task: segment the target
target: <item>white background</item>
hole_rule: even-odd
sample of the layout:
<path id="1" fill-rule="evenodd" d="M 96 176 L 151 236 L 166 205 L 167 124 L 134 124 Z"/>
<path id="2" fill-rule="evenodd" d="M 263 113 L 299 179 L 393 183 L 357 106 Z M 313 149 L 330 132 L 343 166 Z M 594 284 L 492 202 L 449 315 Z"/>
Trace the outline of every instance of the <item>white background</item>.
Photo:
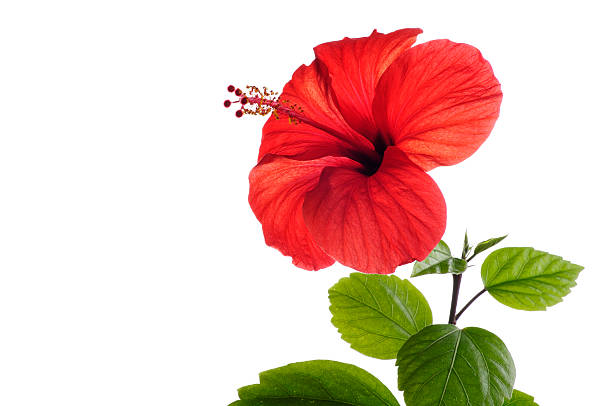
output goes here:
<path id="1" fill-rule="evenodd" d="M 222 107 L 228 83 L 264 85 L 279 90 L 299 65 L 312 61 L 312 46 L 347 36 L 367 36 L 375 27 L 384 33 L 407 26 L 424 28 L 420 42 L 443 37 L 477 46 L 491 63 L 504 91 L 501 115 L 489 140 L 465 163 L 431 171 L 445 195 L 449 210 L 445 239 L 457 254 L 466 228 L 474 241 L 509 233 L 505 246 L 531 246 L 557 254 L 586 267 L 566 301 L 545 312 L 523 312 L 504 307 L 489 297 L 480 298 L 458 323 L 462 326 L 478 325 L 494 332 L 506 342 L 517 364 L 516 387 L 534 395 L 541 405 L 609 404 L 611 357 L 609 331 L 612 270 L 610 263 L 610 144 L 611 78 L 609 14 L 599 2 L 495 2 L 279 1 L 207 3 L 200 1 L 4 1 L 0 4 L 0 405 L 225 405 L 237 399 L 236 388 L 258 382 L 258 372 L 296 361 L 325 358 L 353 363 L 375 374 L 398 395 L 394 362 L 371 359 L 352 351 L 330 324 L 326 289 L 351 271 L 339 265 L 314 273 L 292 267 L 290 260 L 264 244 L 260 226 L 247 204 L 248 172 L 255 163 L 263 117 L 237 119 Z M 446 322 L 452 278 L 427 276 L 412 281 L 430 300 L 436 322 Z M 477 267 L 465 275 L 460 305 L 481 288 Z M 408 277 L 411 265 L 398 268 L 397 276 Z"/>

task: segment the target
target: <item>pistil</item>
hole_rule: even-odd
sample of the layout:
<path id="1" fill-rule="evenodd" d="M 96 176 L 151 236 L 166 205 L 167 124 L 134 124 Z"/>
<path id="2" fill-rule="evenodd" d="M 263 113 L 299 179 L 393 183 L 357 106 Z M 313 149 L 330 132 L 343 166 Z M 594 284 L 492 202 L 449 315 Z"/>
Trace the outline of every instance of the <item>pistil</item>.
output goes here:
<path id="1" fill-rule="evenodd" d="M 344 134 L 330 127 L 309 118 L 304 112 L 303 108 L 287 99 L 280 99 L 279 94 L 264 87 L 260 90 L 257 86 L 246 86 L 247 91 L 246 93 L 230 84 L 227 90 L 239 98 L 233 101 L 227 100 L 224 101 L 224 105 L 227 109 L 233 104 L 239 103 L 239 108 L 235 113 L 236 117 L 241 118 L 244 114 L 265 116 L 271 114 L 278 120 L 282 115 L 286 116 L 291 124 L 297 125 L 303 123 L 319 129 L 349 145 L 348 156 L 363 164 L 365 168 L 365 173 L 370 174 L 376 171 L 382 159 L 382 157 L 376 149 L 359 148 Z"/>

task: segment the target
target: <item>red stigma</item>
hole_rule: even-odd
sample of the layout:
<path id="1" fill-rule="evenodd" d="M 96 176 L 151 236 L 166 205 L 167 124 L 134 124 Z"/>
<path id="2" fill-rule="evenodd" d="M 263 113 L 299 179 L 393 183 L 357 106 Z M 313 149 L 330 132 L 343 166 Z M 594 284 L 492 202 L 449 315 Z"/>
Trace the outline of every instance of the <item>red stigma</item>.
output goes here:
<path id="1" fill-rule="evenodd" d="M 230 93 L 234 92 L 235 88 L 233 85 L 229 85 L 227 89 Z"/>
<path id="2" fill-rule="evenodd" d="M 307 119 L 303 114 L 302 108 L 296 104 L 290 104 L 289 100 L 280 100 L 278 93 L 270 90 L 265 87 L 261 89 L 255 86 L 247 86 L 244 92 L 240 89 L 230 85 L 227 90 L 233 90 L 235 95 L 237 96 L 237 100 L 225 100 L 224 106 L 229 107 L 233 104 L 238 103 L 238 111 L 235 112 L 236 117 L 240 118 L 244 115 L 257 115 L 264 116 L 271 113 L 276 119 L 280 119 L 280 113 L 288 117 L 290 123 L 297 124 Z"/>

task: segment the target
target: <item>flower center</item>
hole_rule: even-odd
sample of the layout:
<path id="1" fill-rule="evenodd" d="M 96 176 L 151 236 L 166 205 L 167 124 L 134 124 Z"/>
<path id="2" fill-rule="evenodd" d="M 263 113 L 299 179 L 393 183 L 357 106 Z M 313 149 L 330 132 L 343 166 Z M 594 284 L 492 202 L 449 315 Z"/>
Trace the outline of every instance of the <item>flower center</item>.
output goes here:
<path id="1" fill-rule="evenodd" d="M 384 157 L 384 153 L 389 145 L 384 141 L 382 137 L 378 135 L 375 139 L 374 145 L 376 153 L 373 160 L 370 156 L 367 161 L 363 163 L 365 169 L 364 172 L 366 175 L 370 176 L 376 173 L 382 163 Z"/>
<path id="2" fill-rule="evenodd" d="M 292 103 L 286 99 L 280 99 L 278 92 L 271 91 L 265 87 L 261 89 L 255 86 L 246 86 L 246 93 L 230 84 L 226 90 L 239 98 L 233 101 L 229 100 L 224 100 L 224 106 L 228 108 L 237 103 L 239 107 L 235 114 L 239 118 L 245 114 L 265 116 L 271 113 L 277 120 L 283 115 L 287 116 L 290 123 L 295 124 L 305 123 L 321 130 L 337 138 L 352 147 L 347 148 L 347 156 L 362 164 L 364 168 L 363 172 L 368 175 L 375 173 L 380 165 L 386 146 L 383 142 L 374 145 L 374 150 L 355 147 L 347 136 L 336 130 L 309 118 L 305 115 L 301 106 Z"/>

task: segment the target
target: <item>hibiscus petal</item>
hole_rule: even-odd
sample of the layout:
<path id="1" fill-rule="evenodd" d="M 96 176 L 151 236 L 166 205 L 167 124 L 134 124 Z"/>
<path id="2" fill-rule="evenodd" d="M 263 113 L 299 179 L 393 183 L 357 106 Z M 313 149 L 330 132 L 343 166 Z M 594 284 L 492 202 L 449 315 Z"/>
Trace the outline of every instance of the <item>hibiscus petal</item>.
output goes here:
<path id="1" fill-rule="evenodd" d="M 315 242 L 328 254 L 341 263 L 362 272 L 383 274 L 392 273 L 397 266 L 416 260 L 423 260 L 441 239 L 446 226 L 446 207 L 443 196 L 434 181 L 422 170 L 410 162 L 406 155 L 397 147 L 389 147 L 385 152 L 381 166 L 375 174 L 368 176 L 354 170 L 338 167 L 325 169 L 320 176 L 319 184 L 305 196 L 303 208 L 304 220 Z"/>
<path id="2" fill-rule="evenodd" d="M 295 105 L 303 110 L 302 114 L 325 129 L 318 128 L 303 122 L 297 124 L 290 122 L 287 116 L 281 113 L 278 119 L 273 116 L 267 121 L 262 131 L 263 135 L 259 153 L 259 160 L 268 154 L 282 155 L 302 160 L 309 160 L 327 156 L 346 156 L 358 159 L 365 155 L 374 154 L 374 147 L 368 139 L 359 134 L 347 124 L 333 102 L 328 88 L 327 74 L 316 60 L 310 66 L 303 65 L 295 71 L 292 78 L 285 86 L 279 100 L 288 100 L 287 106 Z"/>
<path id="3" fill-rule="evenodd" d="M 378 133 L 372 114 L 372 102 L 374 97 L 376 84 L 383 73 L 394 60 L 413 45 L 418 34 L 422 33 L 422 29 L 403 29 L 387 34 L 381 34 L 375 30 L 369 37 L 352 39 L 348 38 L 338 41 L 321 44 L 314 49 L 316 58 L 324 64 L 328 71 L 336 102 L 342 114 L 346 120 L 353 128 L 373 141 Z"/>
<path id="4" fill-rule="evenodd" d="M 427 171 L 441 165 L 452 165 L 462 161 L 474 153 L 489 135 L 499 114 L 502 92 L 490 65 L 474 47 L 445 40 L 437 40 L 422 44 L 410 49 L 393 63 L 382 76 L 377 87 L 373 107 L 374 116 L 383 136 L 399 147 L 410 156 L 411 160 Z"/>
<path id="5" fill-rule="evenodd" d="M 291 160 L 285 157 L 267 155 L 252 170 L 249 176 L 250 187 L 249 196 L 249 202 L 254 213 L 261 223 L 265 239 L 268 245 L 276 248 L 284 254 L 293 257 L 293 262 L 296 266 L 309 270 L 317 270 L 332 265 L 335 261 L 321 250 L 312 239 L 303 219 L 302 208 L 305 193 L 317 185 L 322 170 L 329 166 L 340 166 L 350 168 L 358 168 L 359 164 L 347 158 L 329 157 L 308 161 Z"/>

